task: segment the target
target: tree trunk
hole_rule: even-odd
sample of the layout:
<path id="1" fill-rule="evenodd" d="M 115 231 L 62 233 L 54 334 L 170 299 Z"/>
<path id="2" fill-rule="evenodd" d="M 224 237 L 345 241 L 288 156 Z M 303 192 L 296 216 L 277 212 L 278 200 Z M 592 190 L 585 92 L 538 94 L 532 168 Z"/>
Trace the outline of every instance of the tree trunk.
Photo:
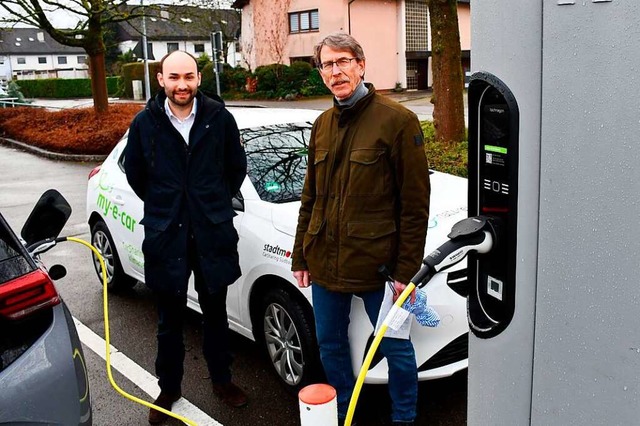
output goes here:
<path id="1" fill-rule="evenodd" d="M 106 83 L 105 48 L 103 34 L 104 28 L 101 21 L 101 14 L 95 14 L 88 19 L 88 29 L 84 47 L 89 57 L 89 68 L 94 106 L 94 111 L 99 114 L 104 113 L 108 111 L 108 97 Z M 102 7 L 102 0 L 91 0 L 93 7 Z"/>
<path id="2" fill-rule="evenodd" d="M 89 67 L 94 106 L 94 111 L 97 113 L 103 113 L 108 111 L 108 96 L 106 82 L 105 60 L 104 51 L 97 53 L 89 53 L 89 60 L 90 62 Z"/>
<path id="3" fill-rule="evenodd" d="M 431 101 L 434 105 L 433 120 L 436 140 L 447 142 L 458 142 L 465 139 L 463 92 L 464 82 L 461 63 L 461 52 L 456 0 L 427 0 L 430 17 L 432 48 L 433 95 Z"/>

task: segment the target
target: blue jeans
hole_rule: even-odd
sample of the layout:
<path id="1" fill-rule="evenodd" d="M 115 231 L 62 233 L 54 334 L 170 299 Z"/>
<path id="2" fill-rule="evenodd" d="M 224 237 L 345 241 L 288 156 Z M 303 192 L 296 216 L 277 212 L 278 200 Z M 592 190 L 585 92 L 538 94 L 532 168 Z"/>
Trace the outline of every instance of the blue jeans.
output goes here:
<path id="1" fill-rule="evenodd" d="M 378 291 L 355 293 L 343 293 L 330 291 L 313 282 L 312 287 L 313 306 L 315 317 L 317 338 L 322 362 L 328 381 L 337 390 L 338 414 L 339 418 L 345 418 L 355 383 L 352 367 L 348 331 L 350 316 L 351 302 L 354 295 L 362 299 L 369 319 L 375 325 L 384 294 L 384 288 Z M 410 422 L 415 420 L 417 400 L 417 369 L 414 349 L 410 340 L 389 338 L 383 338 L 379 349 L 386 358 L 389 366 L 389 392 L 392 403 L 392 422 Z"/>

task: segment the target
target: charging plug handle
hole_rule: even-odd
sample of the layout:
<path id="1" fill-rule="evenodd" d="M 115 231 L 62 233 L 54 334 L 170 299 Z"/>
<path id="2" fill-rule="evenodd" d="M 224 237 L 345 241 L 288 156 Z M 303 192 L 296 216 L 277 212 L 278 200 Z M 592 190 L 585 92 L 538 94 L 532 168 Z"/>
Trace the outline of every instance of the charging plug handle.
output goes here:
<path id="1" fill-rule="evenodd" d="M 493 247 L 496 240 L 496 232 L 491 219 L 485 216 L 477 216 L 461 220 L 454 225 L 451 231 L 448 235 L 450 239 L 428 255 L 423 261 L 424 266 L 421 269 L 414 277 L 412 281 L 416 286 L 423 287 L 435 274 L 452 266 L 458 263 L 466 257 L 468 253 L 474 251 L 478 253 L 488 253 Z"/>

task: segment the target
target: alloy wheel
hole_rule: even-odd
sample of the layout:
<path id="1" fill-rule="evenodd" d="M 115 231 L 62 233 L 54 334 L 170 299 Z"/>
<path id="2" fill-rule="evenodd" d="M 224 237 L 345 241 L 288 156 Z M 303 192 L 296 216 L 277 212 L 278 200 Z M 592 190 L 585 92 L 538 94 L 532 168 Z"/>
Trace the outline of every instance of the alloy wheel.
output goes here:
<path id="1" fill-rule="evenodd" d="M 264 332 L 267 349 L 271 360 L 278 374 L 289 385 L 294 386 L 301 382 L 304 369 L 303 354 L 299 335 L 295 325 L 287 311 L 280 305 L 276 303 L 271 303 L 266 308 L 264 315 Z"/>
<path id="2" fill-rule="evenodd" d="M 107 282 L 109 283 L 112 281 L 114 272 L 114 264 L 113 249 L 107 236 L 103 231 L 98 230 L 93 234 L 92 243 L 103 257 L 106 267 Z M 102 268 L 98 258 L 94 253 L 93 255 L 94 267 L 99 274 L 102 275 Z"/>

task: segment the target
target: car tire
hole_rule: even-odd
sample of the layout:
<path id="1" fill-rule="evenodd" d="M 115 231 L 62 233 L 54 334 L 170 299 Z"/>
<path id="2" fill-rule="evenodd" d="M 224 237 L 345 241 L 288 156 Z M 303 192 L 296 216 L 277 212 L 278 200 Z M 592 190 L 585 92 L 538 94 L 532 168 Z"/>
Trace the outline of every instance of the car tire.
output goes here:
<path id="1" fill-rule="evenodd" d="M 324 374 L 320 361 L 315 331 L 313 316 L 309 307 L 303 305 L 304 301 L 294 296 L 288 291 L 282 288 L 275 288 L 268 291 L 263 298 L 263 302 L 261 306 L 259 322 L 262 332 L 260 336 L 270 362 L 280 379 L 293 391 L 297 391 L 309 384 L 322 379 Z"/>
<path id="2" fill-rule="evenodd" d="M 137 282 L 137 280 L 125 274 L 110 233 L 106 225 L 103 221 L 98 221 L 91 227 L 91 240 L 92 244 L 100 253 L 103 257 L 106 266 L 107 278 L 107 290 L 115 292 L 131 289 Z M 102 284 L 102 269 L 100 263 L 96 254 L 92 252 L 94 268 Z"/>

